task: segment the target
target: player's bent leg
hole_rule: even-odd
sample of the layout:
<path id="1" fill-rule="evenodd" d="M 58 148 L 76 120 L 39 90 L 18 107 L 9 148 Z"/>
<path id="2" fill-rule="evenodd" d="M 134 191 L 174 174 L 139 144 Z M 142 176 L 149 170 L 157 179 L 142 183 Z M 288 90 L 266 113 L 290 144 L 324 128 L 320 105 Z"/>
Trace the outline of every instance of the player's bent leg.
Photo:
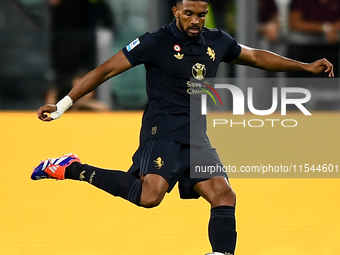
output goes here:
<path id="1" fill-rule="evenodd" d="M 169 185 L 168 183 L 162 176 L 154 174 L 148 174 L 141 177 L 142 185 L 142 192 L 141 196 L 140 205 L 146 208 L 151 208 L 159 205 L 163 199 L 168 189 Z"/>
<path id="2" fill-rule="evenodd" d="M 224 254 L 234 254 L 236 243 L 236 239 L 237 235 L 236 230 L 235 209 L 236 201 L 236 196 L 227 179 L 223 177 L 216 177 L 209 180 L 200 182 L 194 186 L 194 190 L 208 201 L 211 205 L 211 214 L 208 228 L 209 238 L 213 251 L 214 252 L 220 252 Z"/>

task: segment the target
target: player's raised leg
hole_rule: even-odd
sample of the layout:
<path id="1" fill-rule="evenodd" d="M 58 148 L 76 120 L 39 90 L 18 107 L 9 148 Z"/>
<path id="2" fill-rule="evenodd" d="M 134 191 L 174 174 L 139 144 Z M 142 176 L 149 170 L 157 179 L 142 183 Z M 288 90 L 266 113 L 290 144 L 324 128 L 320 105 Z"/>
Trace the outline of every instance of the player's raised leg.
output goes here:
<path id="1" fill-rule="evenodd" d="M 194 186 L 194 190 L 204 198 L 211 204 L 211 214 L 208 228 L 209 238 L 213 251 L 214 252 L 220 252 L 224 254 L 234 254 L 236 243 L 236 239 L 237 235 L 236 230 L 235 209 L 236 201 L 236 195 L 230 186 L 228 180 L 223 177 L 215 177 L 209 180 L 200 182 Z"/>
<path id="2" fill-rule="evenodd" d="M 168 183 L 163 177 L 153 174 L 144 175 L 139 179 L 132 175 L 126 172 L 117 170 L 107 170 L 80 163 L 80 159 L 74 154 L 68 154 L 61 157 L 53 159 L 49 159 L 42 162 L 35 168 L 31 176 L 32 180 L 37 180 L 47 178 L 51 178 L 59 180 L 70 179 L 82 181 L 85 181 L 115 196 L 121 197 L 139 206 L 150 208 L 159 205 L 163 198 L 168 188 Z"/>

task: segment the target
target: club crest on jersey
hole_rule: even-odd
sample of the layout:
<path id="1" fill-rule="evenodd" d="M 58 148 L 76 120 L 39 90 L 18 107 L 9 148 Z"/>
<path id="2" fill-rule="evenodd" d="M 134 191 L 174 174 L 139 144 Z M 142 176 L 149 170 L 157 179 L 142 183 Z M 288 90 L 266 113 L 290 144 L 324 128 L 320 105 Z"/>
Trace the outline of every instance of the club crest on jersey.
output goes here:
<path id="1" fill-rule="evenodd" d="M 130 43 L 130 44 L 126 46 L 127 51 L 129 52 L 134 49 L 134 48 L 140 44 L 140 41 L 138 37 L 137 39 L 136 39 Z"/>
<path id="2" fill-rule="evenodd" d="M 203 80 L 205 77 L 206 73 L 206 69 L 205 65 L 198 63 L 196 63 L 192 68 L 192 73 L 193 77 L 197 79 L 198 80 Z"/>
<path id="3" fill-rule="evenodd" d="M 211 58 L 214 62 L 215 61 L 216 55 L 215 51 L 209 47 L 207 49 L 207 53 L 210 57 L 210 60 Z"/>

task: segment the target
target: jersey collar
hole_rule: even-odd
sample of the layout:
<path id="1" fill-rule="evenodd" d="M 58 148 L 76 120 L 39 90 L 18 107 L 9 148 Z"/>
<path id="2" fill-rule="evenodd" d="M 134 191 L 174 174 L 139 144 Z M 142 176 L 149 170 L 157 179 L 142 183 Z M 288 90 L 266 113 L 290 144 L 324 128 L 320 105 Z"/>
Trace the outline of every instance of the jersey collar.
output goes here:
<path id="1" fill-rule="evenodd" d="M 198 38 L 193 39 L 189 38 L 182 33 L 178 28 L 176 25 L 176 20 L 175 20 L 171 23 L 171 27 L 172 31 L 177 39 L 179 39 L 182 44 L 183 42 L 183 45 L 188 45 L 192 43 L 205 44 L 205 41 L 203 36 L 202 33 L 198 36 Z"/>

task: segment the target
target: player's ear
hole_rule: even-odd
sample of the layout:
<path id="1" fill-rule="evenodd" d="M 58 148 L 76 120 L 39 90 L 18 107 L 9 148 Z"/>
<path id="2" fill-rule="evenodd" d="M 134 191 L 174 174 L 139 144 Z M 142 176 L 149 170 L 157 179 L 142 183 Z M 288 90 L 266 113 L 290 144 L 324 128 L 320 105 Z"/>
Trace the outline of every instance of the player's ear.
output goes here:
<path id="1" fill-rule="evenodd" d="M 179 18 L 179 11 L 177 7 L 178 6 L 173 6 L 172 9 L 173 14 L 175 18 Z"/>

